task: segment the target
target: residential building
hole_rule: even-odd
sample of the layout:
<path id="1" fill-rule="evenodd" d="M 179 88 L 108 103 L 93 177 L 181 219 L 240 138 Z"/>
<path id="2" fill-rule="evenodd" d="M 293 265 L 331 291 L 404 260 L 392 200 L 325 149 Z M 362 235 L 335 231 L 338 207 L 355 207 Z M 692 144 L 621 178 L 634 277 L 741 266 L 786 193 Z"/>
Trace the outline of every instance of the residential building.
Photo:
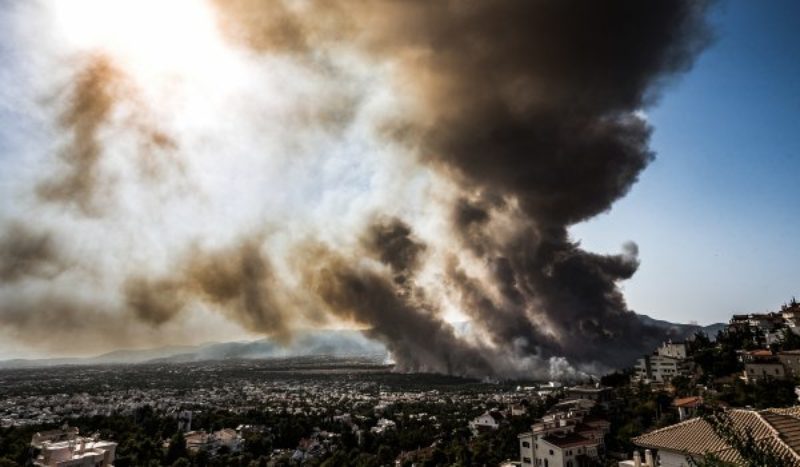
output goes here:
<path id="1" fill-rule="evenodd" d="M 674 358 L 681 359 L 685 359 L 688 355 L 687 346 L 685 342 L 673 342 L 670 340 L 663 343 L 661 347 L 657 350 L 657 354 L 661 356 Z"/>
<path id="2" fill-rule="evenodd" d="M 522 404 L 512 404 L 510 408 L 510 412 L 512 417 L 523 416 L 527 414 L 527 406 Z"/>
<path id="3" fill-rule="evenodd" d="M 691 467 L 693 459 L 699 459 L 711 453 L 722 461 L 736 466 L 745 464 L 738 452 L 717 435 L 713 428 L 705 419 L 697 417 L 633 438 L 633 442 L 637 447 L 657 450 L 654 464 L 663 467 Z M 800 465 L 800 406 L 788 409 L 769 409 L 760 411 L 733 409 L 726 412 L 731 420 L 731 426 L 743 434 L 749 432 L 757 443 L 764 446 Z"/>
<path id="4" fill-rule="evenodd" d="M 34 455 L 33 465 L 39 467 L 113 467 L 117 443 L 100 440 L 98 436 L 88 437 L 81 437 L 77 428 L 66 427 L 61 430 L 56 430 L 35 433 L 32 438 L 31 445 Z"/>
<path id="5" fill-rule="evenodd" d="M 520 451 L 521 467 L 529 467 L 533 466 L 536 458 L 535 453 L 535 435 L 531 432 L 526 432 L 518 435 L 520 446 Z"/>
<path id="6" fill-rule="evenodd" d="M 733 330 L 740 331 L 748 328 L 753 334 L 753 340 L 756 345 L 763 344 L 769 346 L 777 343 L 782 339 L 784 330 L 789 326 L 782 313 L 766 313 L 762 314 L 733 315 L 728 325 L 729 330 Z"/>
<path id="7" fill-rule="evenodd" d="M 209 433 L 204 430 L 187 432 L 184 436 L 187 450 L 194 452 L 204 450 L 214 454 L 221 448 L 225 447 L 231 452 L 240 452 L 243 446 L 244 441 L 240 434 L 235 430 L 227 428 L 221 430 Z"/>
<path id="8" fill-rule="evenodd" d="M 672 406 L 678 410 L 679 420 L 682 421 L 695 416 L 697 409 L 703 405 L 703 398 L 699 396 L 692 396 L 688 397 L 673 400 Z"/>
<path id="9" fill-rule="evenodd" d="M 53 443 L 70 440 L 74 440 L 79 434 L 79 429 L 76 427 L 71 427 L 64 425 L 61 429 L 38 432 L 33 435 L 31 443 L 31 446 L 36 449 L 41 449 L 44 442 L 49 442 Z"/>
<path id="10" fill-rule="evenodd" d="M 618 463 L 618 467 L 658 467 L 655 463 L 652 453 L 649 449 L 645 449 L 645 458 L 643 460 L 638 450 L 634 452 L 631 460 L 623 460 Z"/>
<path id="11" fill-rule="evenodd" d="M 784 366 L 778 361 L 773 362 L 760 362 L 746 363 L 744 371 L 744 380 L 748 383 L 772 379 L 777 380 L 784 380 L 786 376 Z"/>
<path id="12" fill-rule="evenodd" d="M 520 446 L 520 466 L 525 467 L 578 467 L 589 464 L 592 460 L 596 460 L 604 453 L 604 437 L 609 431 L 611 425 L 608 421 L 587 415 L 596 402 L 588 399 L 574 399 L 560 402 L 531 427 L 531 431 L 518 435 Z"/>
<path id="13" fill-rule="evenodd" d="M 634 377 L 639 380 L 650 382 L 666 383 L 675 377 L 684 374 L 684 370 L 683 360 L 674 357 L 655 355 L 649 355 L 642 358 L 638 359 L 634 369 Z"/>
<path id="14" fill-rule="evenodd" d="M 775 356 L 771 350 L 767 349 L 757 349 L 746 351 L 742 350 L 736 351 L 739 355 L 739 360 L 743 363 L 766 362 L 773 362 L 776 360 Z"/>
<path id="15" fill-rule="evenodd" d="M 388 431 L 396 430 L 396 423 L 392 420 L 384 418 L 380 418 L 377 422 L 376 426 L 375 426 L 370 429 L 370 432 L 376 434 L 382 434 Z"/>
<path id="16" fill-rule="evenodd" d="M 791 302 L 783 306 L 781 310 L 781 314 L 786 324 L 791 331 L 796 334 L 800 334 L 800 304 L 794 298 Z"/>
<path id="17" fill-rule="evenodd" d="M 193 412 L 189 410 L 184 410 L 179 413 L 177 417 L 178 423 L 178 430 L 184 433 L 191 431 L 191 427 L 192 419 Z"/>
<path id="18" fill-rule="evenodd" d="M 800 350 L 792 350 L 788 351 L 777 352 L 777 357 L 781 364 L 783 365 L 788 376 L 795 378 L 800 377 Z"/>
<path id="19" fill-rule="evenodd" d="M 501 424 L 505 422 L 505 418 L 499 411 L 487 411 L 469 422 L 469 427 L 472 432 L 477 435 L 478 433 L 498 429 Z"/>
<path id="20" fill-rule="evenodd" d="M 602 441 L 590 439 L 575 433 L 559 435 L 554 434 L 541 438 L 538 443 L 535 456 L 537 467 L 581 467 L 595 464 L 600 454 Z"/>
<path id="21" fill-rule="evenodd" d="M 688 358 L 688 351 L 686 343 L 667 341 L 662 344 L 652 355 L 648 355 L 638 359 L 634 367 L 634 379 L 647 382 L 666 383 L 676 376 L 685 376 L 689 374 L 691 370 L 691 362 Z"/>
<path id="22" fill-rule="evenodd" d="M 611 388 L 598 385 L 593 386 L 580 386 L 570 387 L 565 390 L 565 395 L 568 400 L 589 400 L 601 405 L 605 405 L 614 398 Z"/>

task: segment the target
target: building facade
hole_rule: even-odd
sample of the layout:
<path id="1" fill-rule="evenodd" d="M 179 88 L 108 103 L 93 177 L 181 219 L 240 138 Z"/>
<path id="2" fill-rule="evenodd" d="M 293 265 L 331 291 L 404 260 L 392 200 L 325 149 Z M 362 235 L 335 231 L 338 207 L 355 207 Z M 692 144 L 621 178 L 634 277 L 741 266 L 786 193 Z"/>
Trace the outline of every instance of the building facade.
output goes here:
<path id="1" fill-rule="evenodd" d="M 609 431 L 610 425 L 608 421 L 589 415 L 589 411 L 597 404 L 593 399 L 575 399 L 560 402 L 532 426 L 530 431 L 518 435 L 520 446 L 520 466 L 525 467 L 581 467 L 594 464 L 604 452 L 604 437 Z"/>
<path id="2" fill-rule="evenodd" d="M 37 433 L 33 435 L 31 443 L 33 458 L 32 465 L 39 467 L 113 467 L 117 443 L 100 440 L 98 436 L 88 437 L 81 437 L 77 428 L 64 427 L 63 429 Z"/>

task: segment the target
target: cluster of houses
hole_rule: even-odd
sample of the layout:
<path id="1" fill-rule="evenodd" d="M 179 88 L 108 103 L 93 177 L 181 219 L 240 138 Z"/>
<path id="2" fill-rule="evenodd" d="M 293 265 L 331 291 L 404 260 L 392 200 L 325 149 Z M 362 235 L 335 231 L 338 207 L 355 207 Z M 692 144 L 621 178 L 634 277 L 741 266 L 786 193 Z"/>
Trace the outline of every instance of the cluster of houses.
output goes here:
<path id="1" fill-rule="evenodd" d="M 782 380 L 789 378 L 793 379 L 800 376 L 800 350 L 794 350 L 774 352 L 768 349 L 762 349 L 745 352 L 743 352 L 741 357 L 744 364 L 744 370 L 743 379 L 748 382 L 754 382 L 767 379 Z"/>
<path id="2" fill-rule="evenodd" d="M 741 378 L 748 383 L 766 379 L 782 380 L 800 377 L 800 350 L 791 350 L 773 351 L 776 345 L 782 342 L 788 331 L 800 336 L 800 304 L 794 301 L 784 306 L 780 312 L 742 315 L 733 315 L 727 327 L 727 332 L 748 331 L 752 337 L 754 346 L 763 347 L 757 350 L 739 350 L 739 358 L 744 367 Z M 654 384 L 668 383 L 677 376 L 692 377 L 696 369 L 686 342 L 667 341 L 651 354 L 638 359 L 634 367 L 633 380 Z"/>
<path id="3" fill-rule="evenodd" d="M 619 463 L 619 467 L 687 467 L 696 465 L 699 460 L 711 455 L 725 465 L 750 465 L 732 445 L 730 439 L 724 438 L 707 419 L 696 416 L 696 411 L 704 404 L 701 395 L 674 399 L 672 405 L 677 411 L 681 422 L 648 432 L 632 439 L 633 444 L 638 448 L 630 459 Z M 778 350 L 791 334 L 800 335 L 800 305 L 794 300 L 776 313 L 733 315 L 726 330 L 750 337 L 756 350 L 738 350 L 737 354 L 743 370 L 739 378 L 748 383 L 771 380 L 797 379 L 800 375 L 800 350 Z M 800 406 L 788 408 L 775 408 L 756 411 L 751 409 L 726 409 L 722 421 L 730 432 L 741 439 L 751 438 L 753 443 L 785 460 L 787 465 L 800 465 Z M 634 369 L 633 380 L 659 385 L 668 383 L 677 376 L 692 377 L 695 373 L 690 347 L 681 342 L 666 342 L 651 355 L 639 359 Z"/>
<path id="4" fill-rule="evenodd" d="M 610 428 L 610 421 L 589 414 L 597 404 L 606 405 L 611 402 L 611 389 L 599 386 L 570 388 L 565 391 L 565 398 L 554 406 L 531 426 L 531 430 L 518 435 L 520 450 L 520 466 L 525 467 L 578 467 L 596 462 L 604 453 L 605 448 L 604 439 Z"/>
<path id="5" fill-rule="evenodd" d="M 315 429 L 309 436 L 301 439 L 296 449 L 291 452 L 291 460 L 301 464 L 317 459 L 321 458 L 336 449 L 338 434 L 319 429 Z M 280 455 L 280 449 L 276 453 Z"/>
<path id="6" fill-rule="evenodd" d="M 187 450 L 194 453 L 202 450 L 208 452 L 211 456 L 215 455 L 223 449 L 230 453 L 237 453 L 241 451 L 244 445 L 244 439 L 240 432 L 229 428 L 225 428 L 217 431 L 207 432 L 205 430 L 191 431 L 187 432 L 184 436 Z M 167 442 L 164 447 L 169 447 Z"/>

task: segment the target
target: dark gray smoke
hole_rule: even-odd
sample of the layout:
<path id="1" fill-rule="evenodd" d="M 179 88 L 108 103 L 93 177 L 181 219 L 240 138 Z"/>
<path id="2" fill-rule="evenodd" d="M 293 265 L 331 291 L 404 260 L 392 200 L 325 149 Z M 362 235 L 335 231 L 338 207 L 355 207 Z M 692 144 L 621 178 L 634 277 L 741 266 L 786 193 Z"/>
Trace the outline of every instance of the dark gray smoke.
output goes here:
<path id="1" fill-rule="evenodd" d="M 375 257 L 383 263 L 389 266 L 394 275 L 394 281 L 400 285 L 405 285 L 410 277 L 415 273 L 422 259 L 420 256 L 425 252 L 425 245 L 413 238 L 410 226 L 399 219 L 393 218 L 380 221 L 371 225 L 364 240 L 364 245 L 368 253 Z"/>
<path id="2" fill-rule="evenodd" d="M 479 349 L 458 339 L 452 327 L 435 316 L 423 298 L 412 293 L 400 294 L 397 285 L 376 271 L 355 267 L 355 261 L 321 249 L 314 254 L 315 261 L 307 266 L 308 271 L 306 280 L 332 313 L 344 319 L 369 325 L 367 335 L 384 342 L 396 360 L 398 368 L 403 371 L 437 372 L 451 374 L 485 375 L 494 373 L 492 365 Z"/>
<path id="3" fill-rule="evenodd" d="M 58 249 L 51 235 L 45 232 L 35 231 L 21 223 L 13 223 L 7 227 L 0 238 L 0 283 L 11 283 L 26 277 L 52 277 L 65 268 L 59 257 Z"/>
<path id="4" fill-rule="evenodd" d="M 375 59 L 399 62 L 422 100 L 423 115 L 411 120 L 386 123 L 391 135 L 418 148 L 422 159 L 461 186 L 464 195 L 454 208 L 453 229 L 462 244 L 486 265 L 490 278 L 471 278 L 455 256 L 446 275 L 464 309 L 498 346 L 514 346 L 520 357 L 567 357 L 573 364 L 615 367 L 648 350 L 663 334 L 642 324 L 627 306 L 617 283 L 631 277 L 638 265 L 636 246 L 627 246 L 624 254 L 607 256 L 586 252 L 569 239 L 568 227 L 608 210 L 614 201 L 625 195 L 654 156 L 648 145 L 652 129 L 638 112 L 654 103 L 665 83 L 688 68 L 710 38 L 705 19 L 708 2 L 663 0 L 553 1 L 508 0 L 448 2 L 379 0 L 326 2 L 325 10 L 349 12 L 338 24 Z M 341 260 L 315 279 L 326 301 L 370 325 L 396 352 L 419 359 L 439 359 L 439 365 L 428 362 L 427 367 L 452 367 L 454 355 L 446 359 L 434 352 L 414 352 L 399 345 L 416 333 L 437 333 L 442 323 L 414 320 L 418 312 L 413 306 L 399 305 L 388 284 L 352 270 L 353 266 Z M 401 224 L 373 226 L 367 237 L 367 247 L 403 281 L 413 280 L 414 265 L 421 248 L 411 240 L 412 231 Z M 296 51 L 327 32 L 316 20 L 292 20 L 288 29 L 278 30 L 273 21 L 261 23 L 248 14 L 238 34 L 259 51 L 277 48 L 285 52 L 288 43 Z M 288 12 L 281 2 L 240 2 L 222 10 L 242 14 L 252 10 Z M 500 233 L 499 222 L 512 223 L 513 234 Z M 438 339 L 438 346 L 452 345 L 449 341 Z"/>
<path id="5" fill-rule="evenodd" d="M 275 280 L 269 259 L 261 253 L 259 238 L 245 238 L 232 247 L 213 250 L 192 248 L 173 275 L 155 280 L 144 277 L 130 277 L 126 283 L 124 291 L 127 305 L 136 317 L 142 321 L 156 326 L 171 320 L 194 300 L 204 301 L 217 306 L 247 329 L 282 339 L 288 339 L 290 322 L 289 315 L 291 311 L 286 303 L 280 303 L 275 295 L 280 286 Z"/>

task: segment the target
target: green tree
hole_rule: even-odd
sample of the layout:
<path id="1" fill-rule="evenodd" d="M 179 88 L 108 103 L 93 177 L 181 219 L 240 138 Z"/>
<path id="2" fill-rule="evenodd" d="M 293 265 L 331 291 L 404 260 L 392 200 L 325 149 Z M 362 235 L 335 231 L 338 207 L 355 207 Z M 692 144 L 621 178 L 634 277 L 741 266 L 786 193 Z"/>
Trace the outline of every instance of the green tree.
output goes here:
<path id="1" fill-rule="evenodd" d="M 783 330 L 783 335 L 780 340 L 775 346 L 776 350 L 786 351 L 789 350 L 796 350 L 800 349 L 800 336 L 791 331 L 788 327 Z"/>
<path id="2" fill-rule="evenodd" d="M 321 467 L 346 467 L 350 465 L 350 460 L 348 456 L 343 452 L 340 449 L 327 459 L 321 464 Z"/>
<path id="3" fill-rule="evenodd" d="M 170 443 L 165 456 L 165 462 L 168 464 L 172 464 L 179 460 L 179 459 L 187 457 L 186 442 L 182 432 L 178 431 L 170 440 Z"/>
<path id="4" fill-rule="evenodd" d="M 684 397 L 688 396 L 692 394 L 692 390 L 691 379 L 687 377 L 682 375 L 678 375 L 670 380 L 670 383 L 675 390 L 676 396 L 680 397 Z"/>

